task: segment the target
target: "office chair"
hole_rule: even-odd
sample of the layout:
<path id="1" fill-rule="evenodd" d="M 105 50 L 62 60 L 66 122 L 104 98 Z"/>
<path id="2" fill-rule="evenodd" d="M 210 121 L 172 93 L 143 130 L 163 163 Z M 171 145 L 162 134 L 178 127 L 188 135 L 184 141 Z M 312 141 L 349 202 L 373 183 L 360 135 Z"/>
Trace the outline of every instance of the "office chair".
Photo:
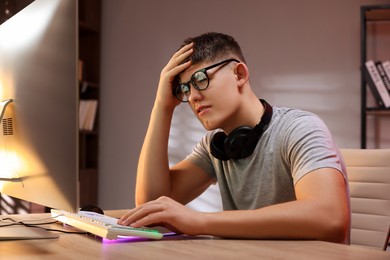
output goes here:
<path id="1" fill-rule="evenodd" d="M 349 182 L 351 205 L 351 244 L 379 248 L 385 250 L 389 241 L 390 223 L 390 149 L 341 149 L 342 154 L 346 164 Z"/>

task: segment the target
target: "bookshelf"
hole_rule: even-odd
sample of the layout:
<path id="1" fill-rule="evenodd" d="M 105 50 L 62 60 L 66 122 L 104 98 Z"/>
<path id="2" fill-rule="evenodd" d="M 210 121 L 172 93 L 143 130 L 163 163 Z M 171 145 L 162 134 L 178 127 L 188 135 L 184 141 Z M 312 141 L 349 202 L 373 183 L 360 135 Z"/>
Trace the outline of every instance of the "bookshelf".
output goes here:
<path id="1" fill-rule="evenodd" d="M 100 90 L 99 86 L 100 82 L 100 38 L 101 16 L 101 0 L 79 0 L 79 66 L 79 90 L 80 100 L 93 100 L 99 102 Z M 97 204 L 98 184 L 98 167 L 99 139 L 99 130 L 98 113 L 94 116 L 96 118 L 92 128 L 80 130 L 79 135 L 79 161 L 80 169 L 79 173 L 80 191 L 80 205 Z"/>
<path id="2" fill-rule="evenodd" d="M 390 117 L 390 109 L 373 106 L 369 106 L 367 100 L 367 93 L 368 89 L 367 82 L 367 75 L 364 73 L 365 63 L 368 59 L 380 60 L 381 59 L 390 59 L 390 55 L 386 57 L 368 57 L 368 34 L 370 29 L 369 25 L 375 23 L 385 23 L 390 29 L 390 5 L 374 5 L 370 6 L 362 6 L 360 10 L 361 26 L 361 90 L 361 148 L 367 148 L 367 117 L 374 117 L 374 144 L 375 148 L 378 148 L 380 144 L 380 121 L 382 117 Z"/>

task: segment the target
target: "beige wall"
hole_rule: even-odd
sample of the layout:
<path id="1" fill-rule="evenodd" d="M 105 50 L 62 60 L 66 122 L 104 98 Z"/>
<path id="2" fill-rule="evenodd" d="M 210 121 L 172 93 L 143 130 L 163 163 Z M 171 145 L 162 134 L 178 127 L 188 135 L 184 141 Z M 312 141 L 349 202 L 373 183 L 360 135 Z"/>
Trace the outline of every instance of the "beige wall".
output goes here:
<path id="1" fill-rule="evenodd" d="M 390 1 L 336 0 L 297 0 L 293 1 L 249 0 L 227 0 L 223 1 L 209 0 L 186 1 L 182 0 L 103 0 L 102 71 L 100 166 L 99 204 L 104 208 L 126 208 L 134 206 L 134 185 L 138 156 L 147 126 L 161 69 L 184 38 L 209 31 L 218 31 L 232 35 L 240 42 L 250 68 L 252 85 L 259 97 L 264 98 L 274 105 L 296 107 L 317 113 L 327 124 L 339 146 L 343 148 L 358 148 L 360 144 L 360 77 L 359 67 L 360 57 L 360 22 L 359 8 L 361 4 L 390 3 Z M 184 105 L 175 114 L 170 144 L 171 164 L 182 159 L 204 131 Z M 390 147 L 389 136 L 382 135 L 386 146 Z M 390 129 L 390 123 L 388 119 L 383 122 L 386 130 Z"/>

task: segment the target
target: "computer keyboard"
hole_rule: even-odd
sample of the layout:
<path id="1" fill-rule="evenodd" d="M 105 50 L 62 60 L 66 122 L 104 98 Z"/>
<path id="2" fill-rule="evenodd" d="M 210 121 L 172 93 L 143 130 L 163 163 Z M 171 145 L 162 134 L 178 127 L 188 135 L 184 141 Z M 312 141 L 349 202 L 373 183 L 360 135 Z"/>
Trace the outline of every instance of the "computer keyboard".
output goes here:
<path id="1" fill-rule="evenodd" d="M 51 216 L 57 220 L 61 222 L 98 236 L 103 238 L 110 239 L 115 239 L 132 236 L 148 238 L 153 239 L 161 239 L 164 235 L 157 230 L 145 228 L 134 228 L 127 226 L 118 225 L 117 223 L 118 219 L 108 216 L 93 212 L 84 211 L 80 211 L 76 213 L 73 213 L 61 210 L 51 209 Z"/>

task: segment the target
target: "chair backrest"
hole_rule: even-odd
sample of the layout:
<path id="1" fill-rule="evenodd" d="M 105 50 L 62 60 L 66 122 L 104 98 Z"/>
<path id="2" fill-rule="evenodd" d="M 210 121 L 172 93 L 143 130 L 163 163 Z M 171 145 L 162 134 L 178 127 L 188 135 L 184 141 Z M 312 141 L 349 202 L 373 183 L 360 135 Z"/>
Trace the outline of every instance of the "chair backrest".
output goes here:
<path id="1" fill-rule="evenodd" d="M 349 182 L 351 202 L 351 210 L 352 214 L 351 221 L 351 244 L 368 246 L 379 248 L 385 250 L 389 239 L 390 225 L 390 149 L 341 149 L 347 168 Z"/>

